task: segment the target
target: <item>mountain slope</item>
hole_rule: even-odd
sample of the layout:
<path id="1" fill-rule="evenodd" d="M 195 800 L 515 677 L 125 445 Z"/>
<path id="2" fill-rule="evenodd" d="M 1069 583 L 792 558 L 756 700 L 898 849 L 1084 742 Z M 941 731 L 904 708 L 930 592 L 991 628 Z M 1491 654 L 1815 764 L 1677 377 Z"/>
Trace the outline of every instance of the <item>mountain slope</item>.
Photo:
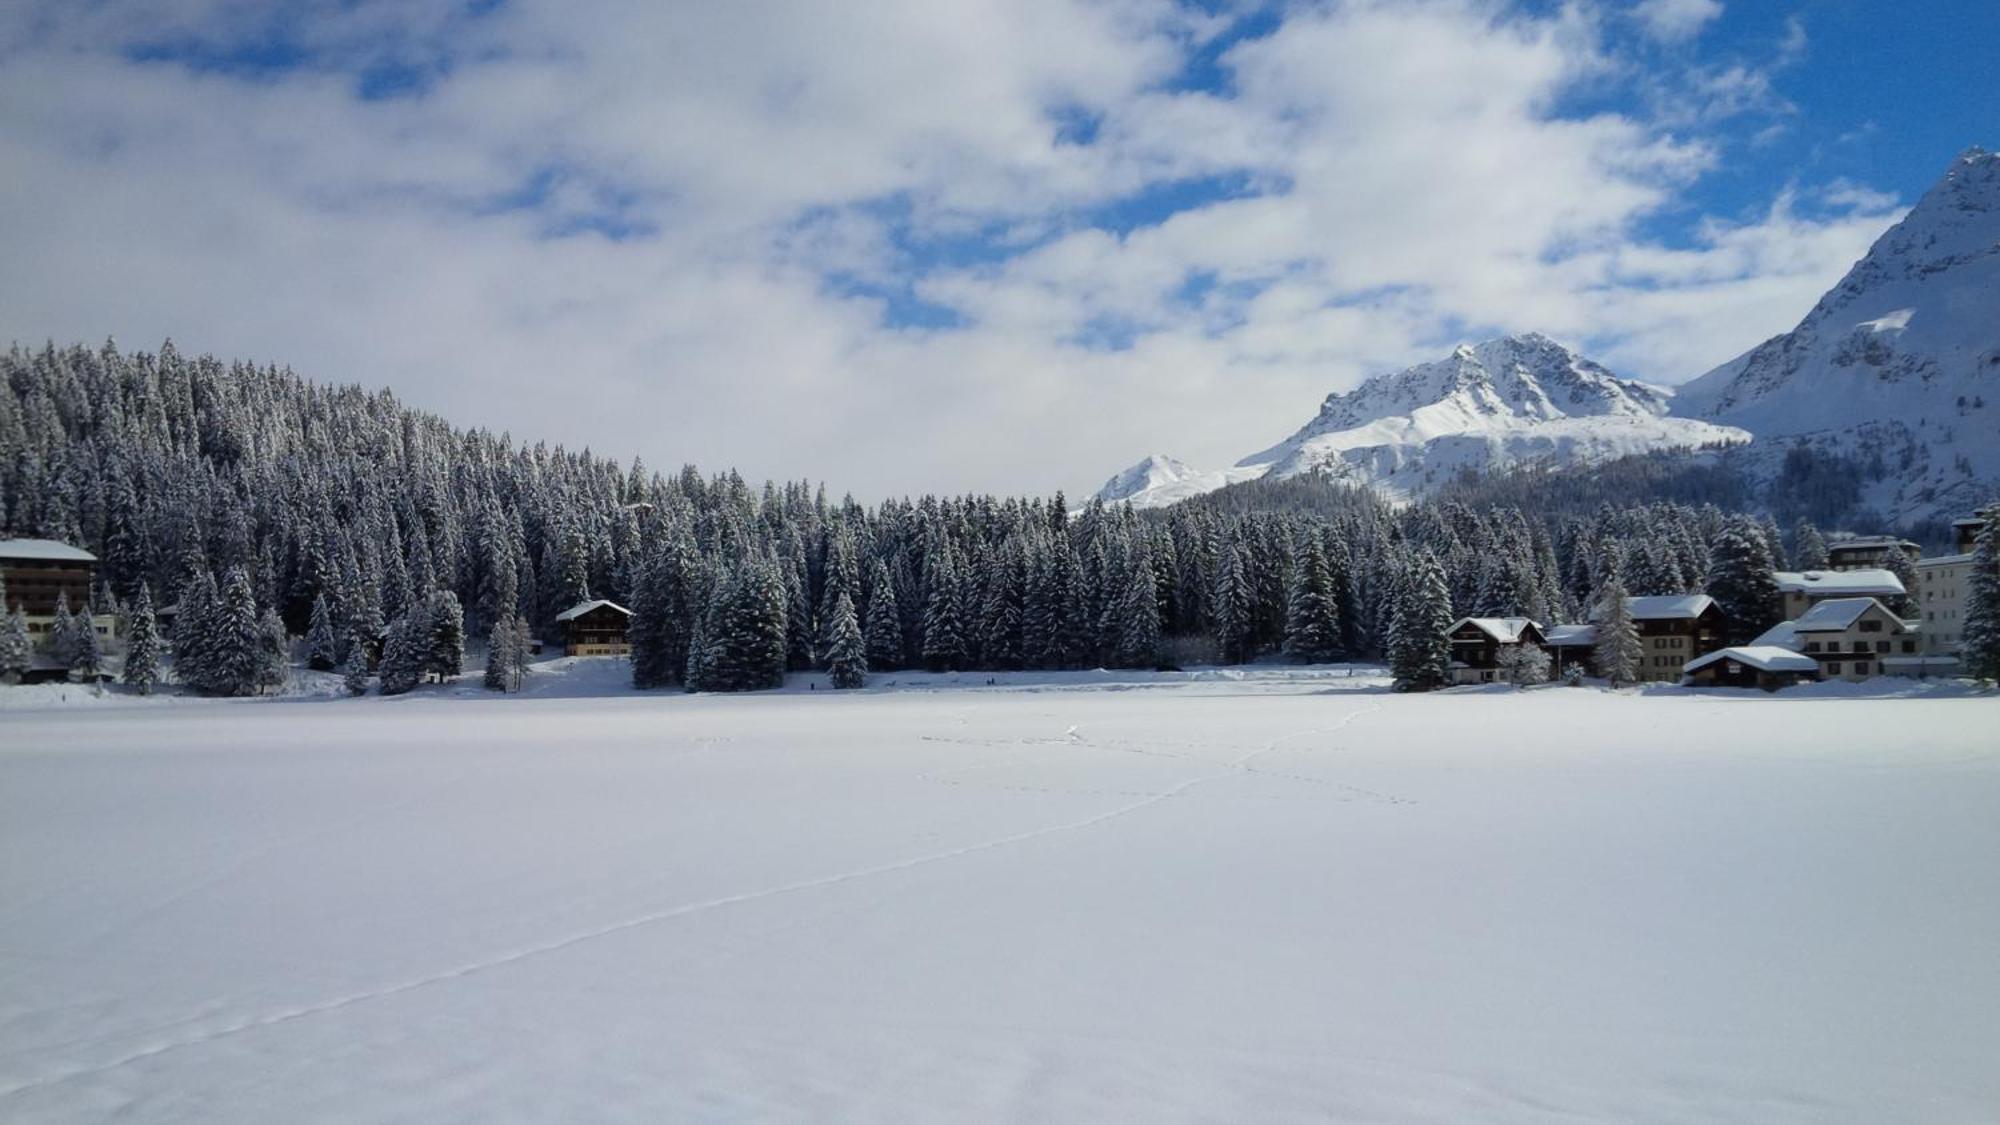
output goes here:
<path id="1" fill-rule="evenodd" d="M 1155 454 L 1109 479 L 1094 495 L 1105 503 L 1128 502 L 1139 508 L 1163 507 L 1187 498 L 1216 490 L 1228 484 L 1262 475 L 1262 470 L 1243 471 L 1238 469 L 1198 470 L 1176 459 L 1160 454 Z"/>
<path id="2" fill-rule="evenodd" d="M 1749 436 L 1732 428 L 1668 415 L 1669 392 L 1617 377 L 1603 367 L 1546 337 L 1530 333 L 1459 347 L 1447 358 L 1370 378 L 1352 392 L 1328 396 L 1315 419 L 1279 443 L 1243 459 L 1232 469 L 1204 473 L 1174 461 L 1170 475 L 1150 460 L 1110 481 L 1100 497 L 1148 506 L 1170 503 L 1237 479 L 1286 478 L 1315 471 L 1401 499 L 1423 494 L 1466 469 L 1483 470 L 1534 462 L 1579 465 L 1657 449 L 1741 442 Z M 1136 488 L 1149 472 L 1173 479 Z"/>
<path id="3" fill-rule="evenodd" d="M 1894 523 L 1969 509 L 1987 496 L 2000 476 L 2000 156 L 1975 147 L 1959 157 L 1947 173 L 1794 328 L 1684 386 L 1674 400 L 1677 414 L 1751 430 L 1767 462 L 1799 442 L 1881 463 L 1886 472 L 1868 488 L 1868 503 Z"/>

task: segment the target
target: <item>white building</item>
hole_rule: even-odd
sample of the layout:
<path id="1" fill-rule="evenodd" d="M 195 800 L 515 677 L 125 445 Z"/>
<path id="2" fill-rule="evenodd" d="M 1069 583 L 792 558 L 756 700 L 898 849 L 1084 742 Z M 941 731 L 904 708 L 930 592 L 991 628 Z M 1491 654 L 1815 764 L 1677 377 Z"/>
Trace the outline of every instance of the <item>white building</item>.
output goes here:
<path id="1" fill-rule="evenodd" d="M 1783 617 L 1797 619 L 1819 602 L 1835 598 L 1864 598 L 1895 599 L 1904 597 L 1908 592 L 1899 578 L 1890 570 L 1878 568 L 1792 572 L 1777 571 L 1774 576 L 1781 595 Z"/>
<path id="2" fill-rule="evenodd" d="M 1919 632 L 1873 597 L 1828 599 L 1818 603 L 1800 617 L 1769 630 L 1755 643 L 1788 648 L 1819 661 L 1821 679 L 1857 681 L 1890 672 L 1889 662 L 1918 656 Z"/>

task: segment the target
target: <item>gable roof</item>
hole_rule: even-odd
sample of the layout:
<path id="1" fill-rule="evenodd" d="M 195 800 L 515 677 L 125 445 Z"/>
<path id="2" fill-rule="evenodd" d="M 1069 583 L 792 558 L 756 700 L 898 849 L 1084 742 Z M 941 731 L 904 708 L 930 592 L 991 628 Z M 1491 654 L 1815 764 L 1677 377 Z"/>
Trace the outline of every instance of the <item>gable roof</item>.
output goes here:
<path id="1" fill-rule="evenodd" d="M 1501 643 L 1519 643 L 1523 638 L 1523 634 L 1530 629 L 1540 632 L 1539 624 L 1526 617 L 1493 618 L 1489 617 L 1462 617 L 1451 626 L 1447 633 L 1455 633 L 1466 624 L 1471 624 Z"/>
<path id="2" fill-rule="evenodd" d="M 1727 659 L 1767 672 L 1818 672 L 1818 663 L 1814 658 L 1774 646 L 1752 645 L 1725 648 L 1690 661 L 1683 668 L 1684 675 Z"/>
<path id="3" fill-rule="evenodd" d="M 1864 549 L 1879 549 L 1891 547 L 1917 549 L 1921 545 L 1906 539 L 1890 535 L 1879 535 L 1865 536 L 1855 535 L 1828 540 L 1825 544 L 1829 551 Z"/>
<path id="4" fill-rule="evenodd" d="M 1550 626 L 1546 631 L 1545 638 L 1549 645 L 1563 647 L 1593 645 L 1597 639 L 1597 626 L 1593 624 L 1562 624 Z"/>
<path id="5" fill-rule="evenodd" d="M 1781 592 L 1831 596 L 1900 596 L 1906 593 L 1905 587 L 1893 572 L 1882 568 L 1864 568 L 1847 571 L 1774 572 L 1774 577 Z"/>
<path id="6" fill-rule="evenodd" d="M 560 613 L 556 617 L 557 622 L 566 622 L 603 607 L 608 607 L 627 617 L 631 615 L 630 611 L 608 600 L 597 599 L 583 602 Z"/>
<path id="7" fill-rule="evenodd" d="M 97 557 L 87 551 L 62 542 L 45 539 L 13 538 L 0 540 L 0 558 L 22 560 L 83 562 L 95 562 Z"/>
<path id="8" fill-rule="evenodd" d="M 1791 623 L 1793 630 L 1800 633 L 1813 632 L 1843 631 L 1849 628 L 1872 608 L 1879 609 L 1900 627 L 1901 619 L 1889 611 L 1874 597 L 1830 598 L 1815 604 Z"/>
<path id="9" fill-rule="evenodd" d="M 1799 652 L 1803 646 L 1797 635 L 1794 621 L 1784 621 L 1774 626 L 1751 641 L 1751 647 L 1777 647 Z"/>
<path id="10" fill-rule="evenodd" d="M 1713 598 L 1704 594 L 1655 596 L 1638 596 L 1627 598 L 1627 604 L 1633 620 L 1690 620 L 1698 617 L 1716 604 Z"/>

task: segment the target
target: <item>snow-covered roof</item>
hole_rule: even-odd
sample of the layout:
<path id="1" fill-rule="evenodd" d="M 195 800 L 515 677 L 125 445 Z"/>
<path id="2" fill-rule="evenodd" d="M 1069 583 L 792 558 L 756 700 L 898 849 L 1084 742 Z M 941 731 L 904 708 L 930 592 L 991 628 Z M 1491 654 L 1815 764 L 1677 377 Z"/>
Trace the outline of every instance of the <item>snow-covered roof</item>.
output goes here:
<path id="1" fill-rule="evenodd" d="M 630 617 L 630 611 L 610 601 L 601 599 L 596 599 L 583 602 L 560 613 L 555 617 L 558 622 L 566 622 L 593 611 L 601 607 L 608 607 L 626 616 Z"/>
<path id="2" fill-rule="evenodd" d="M 1699 616 L 1716 603 L 1706 594 L 1690 595 L 1656 596 L 1636 596 L 1626 599 L 1633 620 L 1693 619 Z"/>
<path id="3" fill-rule="evenodd" d="M 96 562 L 96 556 L 80 548 L 58 541 L 43 539 L 13 538 L 0 541 L 0 558 L 19 560 L 83 562 Z"/>
<path id="4" fill-rule="evenodd" d="M 1818 662 L 1813 658 L 1777 646 L 1750 645 L 1725 648 L 1690 661 L 1684 666 L 1683 673 L 1689 673 L 1726 659 L 1768 672 L 1818 672 Z"/>
<path id="5" fill-rule="evenodd" d="M 1957 554 L 1929 557 L 1919 560 L 1914 565 L 1920 571 L 1934 569 L 1941 566 L 1969 563 L 1975 556 L 1971 553 L 1961 553 Z"/>
<path id="6" fill-rule="evenodd" d="M 1863 568 L 1846 571 L 1833 571 L 1775 572 L 1774 577 L 1781 592 L 1836 596 L 1899 596 L 1906 593 L 1905 587 L 1893 572 L 1880 568 Z"/>
<path id="7" fill-rule="evenodd" d="M 1546 631 L 1545 638 L 1550 646 L 1578 646 L 1595 644 L 1597 637 L 1597 626 L 1590 624 L 1562 624 L 1550 626 Z"/>
<path id="8" fill-rule="evenodd" d="M 1795 632 L 1838 632 L 1848 629 L 1871 608 L 1882 608 L 1887 616 L 1901 624 L 1901 619 L 1890 613 L 1873 597 L 1830 598 L 1817 603 L 1790 624 Z"/>
<path id="9" fill-rule="evenodd" d="M 1918 548 L 1918 544 L 1900 537 L 1884 535 L 1852 536 L 1832 539 L 1826 542 L 1827 550 L 1877 549 L 1893 547 L 1908 548 Z"/>
<path id="10" fill-rule="evenodd" d="M 1795 621 L 1784 621 L 1770 628 L 1751 642 L 1751 647 L 1775 647 L 1798 651 L 1802 648 L 1802 642 L 1798 639 Z"/>
<path id="11" fill-rule="evenodd" d="M 1532 626 L 1539 629 L 1537 623 L 1526 617 L 1493 618 L 1489 617 L 1464 617 L 1455 622 L 1448 631 L 1454 633 L 1469 622 L 1501 643 L 1516 643 L 1520 641 L 1525 630 Z"/>

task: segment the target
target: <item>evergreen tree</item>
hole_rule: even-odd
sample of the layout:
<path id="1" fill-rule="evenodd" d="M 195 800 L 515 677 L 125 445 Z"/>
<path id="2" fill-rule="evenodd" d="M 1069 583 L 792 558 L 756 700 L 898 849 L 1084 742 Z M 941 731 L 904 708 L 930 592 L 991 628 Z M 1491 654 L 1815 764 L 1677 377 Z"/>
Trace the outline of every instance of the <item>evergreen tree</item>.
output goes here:
<path id="1" fill-rule="evenodd" d="M 923 622 L 923 660 L 934 671 L 956 670 L 963 661 L 965 652 L 962 598 L 957 568 L 948 544 L 926 561 L 925 602 Z"/>
<path id="2" fill-rule="evenodd" d="M 464 618 L 462 606 L 455 593 L 449 590 L 438 590 L 427 599 L 425 608 L 422 670 L 440 683 L 456 678 L 463 672 L 464 645 Z"/>
<path id="3" fill-rule="evenodd" d="M 378 671 L 381 695 L 397 695 L 409 692 L 420 682 L 424 666 L 423 637 L 419 634 L 423 623 L 414 621 L 407 614 L 393 621 L 384 640 Z"/>
<path id="4" fill-rule="evenodd" d="M 829 627 L 829 667 L 831 682 L 838 690 L 864 687 L 868 665 L 865 645 L 852 603 L 845 590 L 838 590 Z"/>
<path id="5" fill-rule="evenodd" d="M 1131 568 L 1132 572 L 1118 605 L 1118 617 L 1121 626 L 1116 646 L 1116 661 L 1119 666 L 1129 668 L 1154 668 L 1160 663 L 1161 627 L 1157 582 L 1151 564 L 1141 557 Z"/>
<path id="6" fill-rule="evenodd" d="M 129 613 L 128 641 L 123 673 L 123 682 L 136 688 L 143 695 L 150 694 L 160 677 L 160 640 L 156 616 L 148 584 L 142 581 Z"/>
<path id="7" fill-rule="evenodd" d="M 484 670 L 483 683 L 486 688 L 503 692 L 518 691 L 520 687 L 520 669 L 523 663 L 518 648 L 519 622 L 513 610 L 509 608 L 493 621 L 488 640 L 487 662 Z"/>
<path id="8" fill-rule="evenodd" d="M 59 593 L 45 643 L 46 652 L 52 662 L 62 668 L 68 669 L 78 656 L 79 639 L 77 617 L 71 612 L 67 590 Z"/>
<path id="9" fill-rule="evenodd" d="M 342 669 L 344 686 L 351 696 L 359 696 L 366 693 L 370 675 L 368 665 L 368 646 L 362 634 L 358 630 L 350 632 L 347 644 L 347 653 Z"/>
<path id="10" fill-rule="evenodd" d="M 265 634 L 248 571 L 239 565 L 230 570 L 219 598 L 207 614 L 209 626 L 203 630 L 202 659 L 191 685 L 201 694 L 229 696 L 253 694 L 260 690 L 264 665 Z"/>
<path id="11" fill-rule="evenodd" d="M 275 609 L 265 608 L 259 622 L 258 666 L 255 689 L 260 693 L 267 690 L 282 689 L 289 681 L 289 664 L 290 636 L 281 618 Z"/>
<path id="12" fill-rule="evenodd" d="M 1617 687 L 1636 681 L 1644 655 L 1643 645 L 1636 624 L 1631 615 L 1629 598 L 1622 583 L 1614 579 L 1602 591 L 1596 616 L 1597 640 L 1593 651 L 1597 672 Z"/>
<path id="13" fill-rule="evenodd" d="M 1401 587 L 1390 631 L 1390 661 L 1397 691 L 1428 691 L 1444 685 L 1450 678 L 1450 652 L 1449 633 L 1453 618 L 1450 590 L 1442 567 L 1433 553 L 1422 549 L 1412 560 Z"/>
<path id="14" fill-rule="evenodd" d="M 1966 610 L 1963 620 L 1959 653 L 1962 669 L 1974 679 L 1990 684 L 2000 682 L 2000 502 L 1981 511 L 1982 526 L 1977 534 L 1967 581 Z"/>
<path id="15" fill-rule="evenodd" d="M 308 668 L 320 671 L 330 671 L 338 667 L 338 648 L 330 611 L 325 595 L 321 593 L 315 596 L 312 603 L 310 623 L 305 640 Z"/>
<path id="16" fill-rule="evenodd" d="M 1792 554 L 1794 564 L 1800 571 L 1823 570 L 1828 566 L 1830 559 L 1827 545 L 1821 533 L 1811 521 L 1801 518 L 1794 529 Z"/>
<path id="17" fill-rule="evenodd" d="M 1344 655 L 1339 606 L 1334 580 L 1317 537 L 1307 536 L 1297 551 L 1288 592 L 1284 653 L 1296 663 L 1324 663 L 1338 660 Z"/>
<path id="18" fill-rule="evenodd" d="M 1252 654 L 1253 596 L 1245 571 L 1244 550 L 1233 543 L 1222 553 L 1211 603 L 1217 656 L 1220 663 L 1235 664 L 1246 662 Z"/>
<path id="19" fill-rule="evenodd" d="M 786 586 L 772 563 L 755 559 L 742 566 L 727 585 L 708 634 L 706 659 L 700 678 L 700 691 L 734 691 L 759 690 L 782 686 L 787 665 Z"/>
<path id="20" fill-rule="evenodd" d="M 25 616 L 18 605 L 0 621 L 0 683 L 17 683 L 32 668 L 32 647 Z"/>
<path id="21" fill-rule="evenodd" d="M 102 650 L 93 615 L 87 610 L 73 620 L 73 649 L 67 668 L 71 681 L 86 683 L 97 683 L 102 675 Z"/>
<path id="22" fill-rule="evenodd" d="M 901 615 L 898 608 L 895 589 L 885 565 L 877 558 L 872 567 L 871 594 L 868 606 L 865 639 L 867 668 L 877 671 L 889 671 L 901 668 L 903 661 Z"/>
<path id="23" fill-rule="evenodd" d="M 218 597 L 213 577 L 202 567 L 183 580 L 181 597 L 173 633 L 173 671 L 178 681 L 199 691 L 207 676 L 207 670 L 214 647 L 212 637 Z"/>
<path id="24" fill-rule="evenodd" d="M 1882 599 L 1885 608 L 1900 616 L 1911 617 L 1916 616 L 1919 608 L 1915 599 L 1919 578 L 1915 567 L 1906 553 L 1899 549 L 1890 549 L 1883 567 L 1894 574 L 1904 587 L 1905 594 Z"/>
<path id="25" fill-rule="evenodd" d="M 1757 526 L 1726 526 L 1712 543 L 1706 591 L 1718 604 L 1726 617 L 1725 632 L 1730 644 L 1743 644 L 1766 631 L 1779 620 L 1781 599 L 1764 539 Z"/>

